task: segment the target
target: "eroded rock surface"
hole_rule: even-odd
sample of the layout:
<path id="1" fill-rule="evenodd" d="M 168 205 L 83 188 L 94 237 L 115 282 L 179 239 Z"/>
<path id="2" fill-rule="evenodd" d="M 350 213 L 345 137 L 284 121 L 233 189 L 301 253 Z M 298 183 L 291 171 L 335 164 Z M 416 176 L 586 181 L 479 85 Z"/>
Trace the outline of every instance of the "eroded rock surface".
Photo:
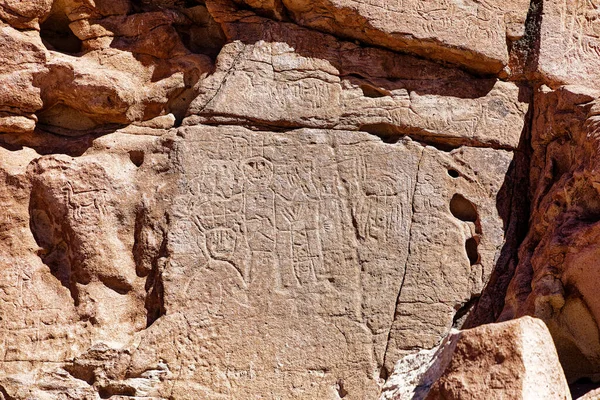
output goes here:
<path id="1" fill-rule="evenodd" d="M 505 319 L 524 314 L 534 315 L 546 321 L 553 335 L 567 375 L 572 382 L 581 377 L 595 377 L 598 370 L 598 358 L 599 352 L 596 302 L 594 292 L 596 278 L 592 266 L 596 262 L 595 247 L 597 204 L 596 164 L 597 98 L 599 93 L 582 87 L 563 87 L 555 91 L 543 88 L 536 96 L 536 112 L 532 142 L 534 151 L 531 171 L 533 210 L 530 231 L 520 251 L 520 262 L 508 292 L 505 309 L 501 318 Z"/>
<path id="2" fill-rule="evenodd" d="M 376 399 L 398 360 L 402 359 L 412 383 L 427 375 L 434 393 L 451 398 L 459 375 L 472 379 L 470 393 L 484 393 L 488 375 L 466 372 L 474 359 L 494 363 L 485 335 L 504 337 L 497 343 L 520 354 L 524 341 L 517 324 L 539 325 L 528 318 L 507 328 L 482 326 L 458 341 L 480 353 L 446 357 L 450 370 L 431 375 L 431 363 L 452 337 L 451 330 L 532 314 L 546 321 L 569 379 L 599 378 L 600 366 L 595 287 L 596 145 L 595 8 L 593 2 L 522 1 L 405 1 L 394 2 L 258 0 L 0 1 L 0 238 L 0 397 L 10 399 L 208 399 L 231 398 L 328 399 Z M 494 378 L 506 393 L 522 396 L 530 367 Z"/>
<path id="3" fill-rule="evenodd" d="M 366 43 L 395 50 L 402 50 L 430 58 L 461 64 L 467 68 L 482 73 L 499 73 L 508 63 L 507 41 L 517 40 L 524 35 L 524 25 L 529 5 L 528 0 L 493 1 L 427 1 L 405 0 L 397 2 L 348 0 L 321 0 L 317 1 L 295 0 L 268 1 L 252 0 L 241 1 L 261 13 L 280 19 L 285 15 L 300 25 L 346 37 L 357 39 Z M 226 10 L 220 19 L 231 19 L 228 0 L 209 0 L 207 4 L 219 11 Z"/>
<path id="4" fill-rule="evenodd" d="M 438 348 L 415 355 L 408 356 L 397 364 L 393 374 L 384 387 L 381 400 L 408 399 L 478 399 L 482 398 L 499 399 L 505 398 L 516 399 L 571 399 L 568 386 L 548 329 L 542 320 L 527 317 L 496 324 L 490 324 L 468 330 L 452 332 Z"/>

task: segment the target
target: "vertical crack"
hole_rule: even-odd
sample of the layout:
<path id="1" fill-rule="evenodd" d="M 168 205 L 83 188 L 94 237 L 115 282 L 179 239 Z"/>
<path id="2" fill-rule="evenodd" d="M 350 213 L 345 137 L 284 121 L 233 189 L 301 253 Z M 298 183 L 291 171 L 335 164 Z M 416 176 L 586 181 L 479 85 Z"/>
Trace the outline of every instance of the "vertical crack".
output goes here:
<path id="1" fill-rule="evenodd" d="M 529 9 L 525 24 L 525 29 L 524 36 L 515 42 L 507 42 L 509 53 L 509 64 L 513 74 L 512 80 L 523 81 L 529 81 L 534 80 L 538 72 L 538 68 L 541 40 L 541 28 L 543 16 L 543 9 L 544 5 L 543 0 L 531 0 Z"/>
<path id="2" fill-rule="evenodd" d="M 408 243 L 408 249 L 406 259 L 404 263 L 404 269 L 401 283 L 399 288 L 392 321 L 390 324 L 390 328 L 387 335 L 386 346 L 383 353 L 383 364 L 380 368 L 380 378 L 386 380 L 390 372 L 386 368 L 386 361 L 392 330 L 400 302 L 402 291 L 404 286 L 408 268 L 408 262 L 410 258 L 412 247 L 412 232 L 415 214 L 414 200 L 417 189 L 421 166 L 425 153 L 425 148 L 422 148 L 420 157 L 418 162 L 413 191 L 411 198 L 411 208 L 412 212 L 410 224 L 408 232 L 409 232 Z"/>

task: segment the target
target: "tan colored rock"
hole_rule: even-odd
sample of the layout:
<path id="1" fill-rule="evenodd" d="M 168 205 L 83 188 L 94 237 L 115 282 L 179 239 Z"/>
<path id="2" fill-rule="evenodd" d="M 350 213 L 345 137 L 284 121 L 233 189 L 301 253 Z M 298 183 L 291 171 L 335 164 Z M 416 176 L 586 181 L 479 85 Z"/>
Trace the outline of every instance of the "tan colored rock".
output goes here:
<path id="1" fill-rule="evenodd" d="M 228 27 L 229 34 L 241 40 L 225 46 L 218 59 L 216 72 L 204 81 L 199 95 L 190 106 L 186 124 L 209 123 L 240 123 L 261 126 L 307 127 L 361 130 L 392 138 L 405 135 L 456 145 L 464 144 L 513 148 L 518 146 L 527 106 L 519 96 L 520 90 L 516 85 L 492 79 L 479 79 L 462 72 L 442 67 L 430 62 L 377 49 L 362 48 L 352 43 L 341 42 L 330 36 L 300 28 L 292 24 L 276 24 L 267 20 L 259 20 L 252 24 L 233 24 Z"/>
<path id="2" fill-rule="evenodd" d="M 98 392 L 143 397 L 207 398 L 257 396 L 269 393 L 279 397 L 334 398 L 377 398 L 382 367 L 410 348 L 433 346 L 449 332 L 456 310 L 481 291 L 501 246 L 502 224 L 494 203 L 513 155 L 505 150 L 463 147 L 448 153 L 405 139 L 389 145 L 368 134 L 346 131 L 302 130 L 281 134 L 255 132 L 239 127 L 194 126 L 164 133 L 162 137 L 117 133 L 100 138 L 81 156 L 53 155 L 41 156 L 21 150 L 14 173 L 28 185 L 21 189 L 21 219 L 7 222 L 30 247 L 15 243 L 14 254 L 30 254 L 37 270 L 24 263 L 28 287 L 7 281 L 7 301 L 19 307 L 19 293 L 56 293 L 52 314 L 34 298 L 23 313 L 23 330 L 36 318 L 44 318 L 30 334 L 11 328 L 8 352 L 14 360 L 28 359 L 38 344 L 37 337 L 56 338 L 42 341 L 49 350 L 71 339 L 68 349 L 48 355 L 38 351 L 40 365 L 8 367 L 0 378 L 9 380 L 35 371 L 51 379 L 46 360 L 65 363 L 63 368 Z M 412 291 L 418 286 L 432 288 L 420 297 Z M 419 245 L 425 234 L 435 246 Z M 436 292 L 438 284 L 445 287 L 443 295 Z M 5 272 L 17 268 L 8 261 Z M 12 315 L 14 308 L 7 308 L 4 315 Z M 9 189 L 7 200 L 16 195 Z"/>
<path id="3" fill-rule="evenodd" d="M 507 40 L 519 39 L 524 34 L 526 17 L 530 1 L 524 0 L 494 1 L 430 1 L 404 0 L 400 2 L 348 0 L 323 0 L 315 1 L 299 0 L 259 1 L 251 0 L 243 3 L 277 17 L 284 9 L 294 22 L 309 28 L 359 40 L 368 44 L 399 51 L 408 52 L 429 58 L 460 64 L 468 69 L 482 73 L 499 73 L 508 63 Z M 231 4 L 226 0 L 211 0 L 206 3 L 213 8 L 218 22 L 231 18 Z"/>
<path id="4" fill-rule="evenodd" d="M 598 4 L 594 1 L 578 0 L 574 1 L 552 0 L 545 0 L 538 5 L 537 12 L 541 14 L 539 53 L 538 60 L 538 70 L 546 82 L 556 87 L 561 84 L 570 84 L 585 85 L 596 88 L 600 82 L 600 75 L 595 66 L 600 55 L 600 42 L 599 38 L 600 26 Z"/>
<path id="5" fill-rule="evenodd" d="M 415 355 L 408 356 L 397 364 L 393 374 L 384 387 L 381 400 L 406 399 L 530 399 L 571 399 L 568 386 L 549 332 L 544 323 L 540 320 L 529 317 L 524 317 L 516 320 L 495 324 L 491 324 L 468 330 L 452 332 L 437 349 Z"/>
<path id="6" fill-rule="evenodd" d="M 439 346 L 453 328 L 492 321 L 504 307 L 503 319 L 535 314 L 547 321 L 570 379 L 595 375 L 600 357 L 594 305 L 595 211 L 596 92 L 588 88 L 539 89 L 530 111 L 532 74 L 537 16 L 534 6 L 524 31 L 528 1 L 407 1 L 369 4 L 337 0 L 300 1 L 60 0 L 39 2 L 0 0 L 0 287 L 0 399 L 208 399 L 235 398 L 324 399 L 375 399 L 399 358 L 413 383 L 441 375 Z M 523 394 L 528 368 L 517 366 L 524 337 L 504 327 L 499 343 L 515 352 L 513 373 L 499 373 L 505 392 Z M 531 230 L 518 256 L 517 251 L 526 222 L 523 175 L 529 166 L 529 127 L 533 126 Z M 482 327 L 469 343 L 488 364 L 495 351 L 482 335 L 494 336 L 497 326 Z M 486 374 L 469 372 L 469 392 L 485 392 Z M 457 388 L 451 370 L 434 387 L 438 394 Z M 450 366 L 467 365 L 444 353 Z M 540 357 L 540 366 L 555 365 Z M 507 295 L 506 287 L 519 263 Z"/>

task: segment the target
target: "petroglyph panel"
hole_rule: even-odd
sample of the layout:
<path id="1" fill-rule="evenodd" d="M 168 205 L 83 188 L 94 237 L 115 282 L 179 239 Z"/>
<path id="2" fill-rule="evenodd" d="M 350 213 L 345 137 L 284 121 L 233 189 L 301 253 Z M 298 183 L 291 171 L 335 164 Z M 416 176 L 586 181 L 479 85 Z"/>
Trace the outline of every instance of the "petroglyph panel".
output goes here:
<path id="1" fill-rule="evenodd" d="M 596 88 L 600 80 L 600 75 L 597 69 L 597 61 L 600 56 L 600 3 L 595 0 L 545 0 L 542 7 L 543 17 L 541 21 L 541 39 L 539 53 L 539 72 L 553 84 L 564 83 L 583 85 L 585 84 Z"/>
<path id="2" fill-rule="evenodd" d="M 472 0 L 463 1 L 377 0 L 373 1 L 353 0 L 321 0 L 317 1 L 295 0 L 283 0 L 282 2 L 292 19 L 302 25 L 344 37 L 348 37 L 391 49 L 411 52 L 428 57 L 461 64 L 475 71 L 487 73 L 497 73 L 508 63 L 507 39 L 512 40 L 520 38 L 524 33 L 525 21 L 529 7 L 529 0 L 514 0 L 501 2 L 497 0 L 476 1 Z M 255 2 L 246 0 L 247 4 L 253 6 Z"/>
<path id="3" fill-rule="evenodd" d="M 508 188 L 504 181 L 513 158 L 513 153 L 501 150 L 481 149 L 462 147 L 449 153 L 442 153 L 428 146 L 423 153 L 413 199 L 413 216 L 410 234 L 410 254 L 407 261 L 406 273 L 398 300 L 394 322 L 390 331 L 385 364 L 390 368 L 404 354 L 418 348 L 428 348 L 436 346 L 452 326 L 455 313 L 481 294 L 503 249 L 503 221 L 498 215 L 497 198 L 506 195 Z"/>
<path id="4" fill-rule="evenodd" d="M 202 346 L 212 364 L 200 368 L 192 355 L 179 355 L 175 363 L 183 372 L 173 385 L 191 388 L 207 398 L 264 393 L 264 384 L 277 396 L 290 399 L 299 389 L 294 385 L 311 375 L 311 385 L 302 385 L 301 394 L 309 398 L 333 398 L 341 382 L 350 399 L 375 398 L 387 352 L 393 357 L 408 347 L 431 346 L 449 330 L 456 310 L 482 290 L 501 248 L 503 227 L 494 203 L 513 155 L 501 150 L 464 148 L 448 154 L 406 139 L 390 146 L 364 133 L 304 129 L 281 134 L 255 132 L 239 127 L 196 126 L 181 128 L 172 156 L 175 170 L 182 171 L 169 217 L 168 258 L 163 274 L 166 316 L 159 324 L 161 330 L 190 329 L 191 347 Z M 450 203 L 457 192 L 476 205 L 477 217 L 466 218 Z M 426 290 L 417 296 L 415 287 L 432 288 L 435 282 L 445 286 L 437 296 Z M 151 354 L 167 361 L 174 357 L 166 347 Z M 209 377 L 225 374 L 228 384 L 217 384 Z M 476 260 L 465 245 L 470 238 L 475 242 Z M 150 328 L 144 340 L 158 340 Z"/>
<path id="5" fill-rule="evenodd" d="M 217 71 L 203 82 L 203 93 L 192 102 L 186 125 L 203 124 L 242 123 L 246 125 L 324 128 L 367 131 L 382 136 L 396 137 L 408 134 L 456 143 L 499 146 L 505 148 L 517 148 L 523 127 L 527 107 L 516 84 L 490 79 L 482 79 L 448 69 L 429 62 L 376 49 L 366 51 L 351 43 L 340 44 L 330 36 L 287 25 L 285 29 L 276 29 L 265 22 L 263 36 L 271 36 L 271 42 L 255 39 L 256 43 L 246 45 L 239 42 L 227 44 L 217 63 Z M 303 47 L 307 41 L 321 43 L 322 49 L 306 51 Z M 356 60 L 367 58 L 372 61 L 368 67 Z M 374 74 L 378 79 L 362 78 Z"/>

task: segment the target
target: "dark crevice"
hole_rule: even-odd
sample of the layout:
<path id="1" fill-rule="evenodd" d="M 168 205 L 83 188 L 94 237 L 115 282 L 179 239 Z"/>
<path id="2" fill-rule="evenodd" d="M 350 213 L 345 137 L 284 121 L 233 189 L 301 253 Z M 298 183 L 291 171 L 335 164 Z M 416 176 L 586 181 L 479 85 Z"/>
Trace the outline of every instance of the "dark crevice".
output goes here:
<path id="1" fill-rule="evenodd" d="M 340 398 L 344 398 L 348 395 L 348 391 L 345 389 L 343 379 L 342 381 L 341 379 L 337 381 L 336 386 L 336 390 Z"/>
<path id="2" fill-rule="evenodd" d="M 226 121 L 220 120 L 221 116 L 225 120 L 228 116 L 214 113 L 209 116 L 203 116 L 203 118 L 211 118 L 211 119 L 198 122 L 203 125 L 216 126 L 237 126 L 245 128 L 252 131 L 261 131 L 277 133 L 284 133 L 291 132 L 296 130 L 310 128 L 310 127 L 290 123 L 286 121 L 272 122 L 272 123 L 264 121 L 255 121 L 244 118 L 237 121 Z M 182 125 L 185 126 L 196 125 L 195 120 L 191 124 L 189 119 L 184 120 Z"/>
<path id="3" fill-rule="evenodd" d="M 366 84 L 362 84 L 359 86 L 365 97 L 374 98 L 379 98 L 388 96 L 392 96 L 390 92 L 372 85 Z"/>
<path id="4" fill-rule="evenodd" d="M 378 137 L 385 143 L 394 144 L 407 137 L 425 146 L 430 146 L 444 152 L 450 152 L 464 146 L 471 147 L 489 148 L 509 150 L 513 151 L 515 149 L 493 143 L 485 143 L 463 138 L 432 134 L 421 128 L 415 127 L 393 125 L 393 124 L 383 122 L 381 123 L 360 125 L 359 130 L 363 131 Z"/>
<path id="5" fill-rule="evenodd" d="M 38 254 L 42 262 L 46 265 L 62 286 L 69 290 L 75 306 L 79 306 L 79 294 L 69 255 L 69 247 L 64 239 L 64 235 L 60 227 L 60 222 L 56 221 L 52 213 L 46 211 L 51 207 L 42 200 L 43 194 L 39 193 L 47 189 L 34 186 L 31 192 L 29 208 L 29 220 L 31 233 L 39 247 Z"/>
<path id="6" fill-rule="evenodd" d="M 162 277 L 164 262 L 168 256 L 167 245 L 167 234 L 165 229 L 161 226 L 160 222 L 155 221 L 147 208 L 142 206 L 137 210 L 134 231 L 134 241 L 133 254 L 136 267 L 136 274 L 140 277 L 146 277 L 145 287 L 146 295 L 145 299 L 146 319 L 146 327 L 150 326 L 158 319 L 165 314 L 164 299 L 164 289 Z M 158 239 L 160 244 L 158 248 L 154 248 L 148 244 L 153 243 Z M 150 240 L 150 236 L 155 237 Z"/>
<path id="7" fill-rule="evenodd" d="M 508 41 L 507 45 L 510 57 L 509 64 L 512 70 L 513 75 L 511 78 L 518 81 L 535 81 L 538 71 L 539 57 L 541 41 L 541 30 L 544 8 L 544 0 L 531 0 L 525 24 L 525 29 L 524 36 L 520 39 L 514 42 Z"/>
<path id="8" fill-rule="evenodd" d="M 600 382 L 594 381 L 587 377 L 586 378 L 582 378 L 569 385 L 570 392 L 573 399 L 576 399 L 581 397 L 593 390 L 600 388 Z"/>
<path id="9" fill-rule="evenodd" d="M 458 308 L 453 318 L 453 322 L 452 327 L 456 329 L 462 329 L 462 326 L 468 314 L 473 308 L 477 303 L 479 296 L 475 296 Z"/>
<path id="10" fill-rule="evenodd" d="M 0 147 L 12 151 L 20 151 L 26 148 L 34 149 L 37 153 L 41 155 L 64 154 L 73 157 L 78 157 L 82 155 L 92 146 L 95 139 L 103 135 L 102 133 L 89 133 L 76 137 L 61 136 L 38 128 L 33 134 L 10 134 L 8 133 L 0 135 Z"/>
<path id="11" fill-rule="evenodd" d="M 507 290 L 519 261 L 519 249 L 528 232 L 530 215 L 529 178 L 531 158 L 531 133 L 533 129 L 533 115 L 535 107 L 531 88 L 523 85 L 520 97 L 528 100 L 529 108 L 525 118 L 525 123 L 518 148 L 506 174 L 505 179 L 496 199 L 496 205 L 499 215 L 503 222 L 503 227 L 505 234 L 505 241 L 488 282 L 472 311 L 468 316 L 463 328 L 472 328 L 489 323 L 496 322 L 504 307 Z"/>
<path id="12" fill-rule="evenodd" d="M 186 8 L 180 11 L 188 18 L 188 23 L 184 24 L 175 24 L 173 25 L 179 36 L 183 44 L 193 53 L 207 55 L 214 61 L 227 41 L 226 36 L 221 27 L 212 17 L 205 6 L 196 4 L 195 6 Z"/>
<path id="13" fill-rule="evenodd" d="M 98 388 L 98 394 L 101 399 L 108 399 L 114 396 L 136 396 L 137 392 L 135 388 L 127 386 L 121 385 L 109 385 L 111 386 L 102 387 Z"/>
<path id="14" fill-rule="evenodd" d="M 0 395 L 2 399 L 3 400 L 17 400 L 17 398 L 10 395 L 8 393 L 4 387 L 2 386 L 0 386 Z"/>
<path id="15" fill-rule="evenodd" d="M 54 1 L 51 11 L 48 17 L 40 26 L 40 35 L 44 44 L 48 49 L 71 55 L 80 54 L 82 47 L 82 42 L 72 31 L 69 26 L 70 21 L 66 14 L 65 10 L 59 7 L 64 7 L 64 2 L 60 1 Z"/>
<path id="16" fill-rule="evenodd" d="M 465 249 L 471 266 L 475 265 L 479 263 L 480 263 L 480 256 L 478 252 L 478 247 L 479 243 L 477 238 L 473 237 L 474 238 L 469 238 L 465 243 Z"/>

